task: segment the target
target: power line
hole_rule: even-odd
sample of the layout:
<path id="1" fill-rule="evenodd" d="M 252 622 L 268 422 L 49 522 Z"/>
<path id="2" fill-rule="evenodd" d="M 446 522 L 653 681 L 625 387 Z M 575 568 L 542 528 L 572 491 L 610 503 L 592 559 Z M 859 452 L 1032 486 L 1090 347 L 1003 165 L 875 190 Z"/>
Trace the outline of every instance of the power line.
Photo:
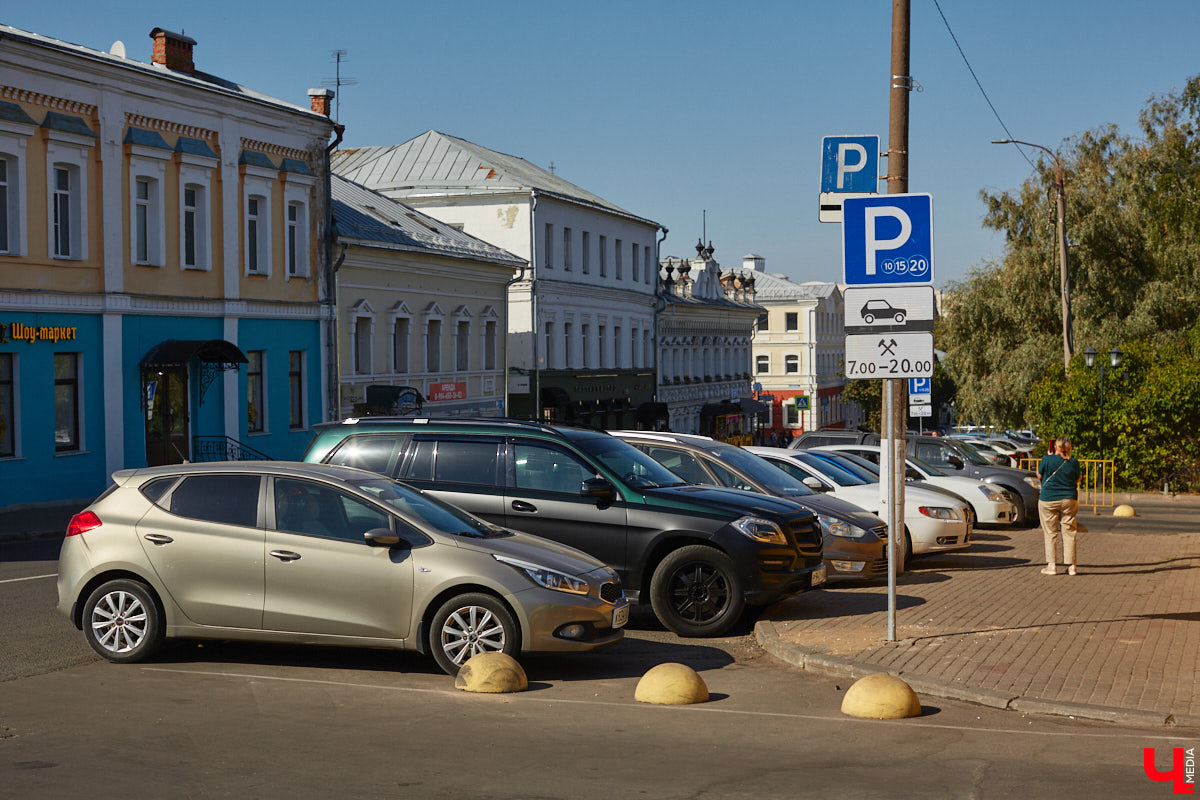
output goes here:
<path id="1" fill-rule="evenodd" d="M 982 85 L 965 54 L 946 18 L 937 0 L 932 0 L 967 68 L 992 112 L 1007 135 L 1007 138 L 1012 139 L 1016 138 L 1011 132 L 999 114 Z M 1029 164 L 1031 168 L 1037 169 L 1028 156 L 1019 144 L 1015 144 L 1018 150 Z"/>

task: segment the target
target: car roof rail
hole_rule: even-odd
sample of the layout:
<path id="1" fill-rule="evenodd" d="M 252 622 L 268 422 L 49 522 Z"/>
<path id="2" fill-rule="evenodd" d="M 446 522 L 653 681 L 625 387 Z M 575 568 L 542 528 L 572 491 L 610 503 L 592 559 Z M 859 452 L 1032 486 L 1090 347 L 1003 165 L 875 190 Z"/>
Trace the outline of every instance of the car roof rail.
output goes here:
<path id="1" fill-rule="evenodd" d="M 467 427 L 507 427 L 533 429 L 557 435 L 561 437 L 562 433 L 554 427 L 560 424 L 556 422 L 553 426 L 544 422 L 533 420 L 505 417 L 488 417 L 411 415 L 371 415 L 360 417 L 348 417 L 334 424 L 343 424 L 347 425 L 362 424 L 407 422 L 415 425 L 432 424 L 448 424 Z"/>

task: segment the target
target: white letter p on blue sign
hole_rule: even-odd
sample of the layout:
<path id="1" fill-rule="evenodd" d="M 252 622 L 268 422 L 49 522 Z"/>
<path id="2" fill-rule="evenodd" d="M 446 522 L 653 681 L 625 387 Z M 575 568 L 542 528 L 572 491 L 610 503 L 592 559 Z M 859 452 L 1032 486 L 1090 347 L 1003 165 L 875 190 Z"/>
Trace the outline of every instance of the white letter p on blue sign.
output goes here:
<path id="1" fill-rule="evenodd" d="M 843 202 L 843 240 L 844 282 L 849 285 L 927 284 L 933 282 L 933 239 L 932 196 L 926 194 L 898 194 L 872 197 L 848 198 Z"/>

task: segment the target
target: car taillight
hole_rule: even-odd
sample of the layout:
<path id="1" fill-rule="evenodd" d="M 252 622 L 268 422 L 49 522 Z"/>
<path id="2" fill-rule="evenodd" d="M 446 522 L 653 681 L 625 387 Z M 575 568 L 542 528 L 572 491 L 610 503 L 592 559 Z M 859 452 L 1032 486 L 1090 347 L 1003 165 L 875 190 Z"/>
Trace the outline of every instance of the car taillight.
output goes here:
<path id="1" fill-rule="evenodd" d="M 73 516 L 69 522 L 66 535 L 71 536 L 84 533 L 90 530 L 100 527 L 102 523 L 99 517 L 94 513 L 90 511 L 84 511 Z"/>

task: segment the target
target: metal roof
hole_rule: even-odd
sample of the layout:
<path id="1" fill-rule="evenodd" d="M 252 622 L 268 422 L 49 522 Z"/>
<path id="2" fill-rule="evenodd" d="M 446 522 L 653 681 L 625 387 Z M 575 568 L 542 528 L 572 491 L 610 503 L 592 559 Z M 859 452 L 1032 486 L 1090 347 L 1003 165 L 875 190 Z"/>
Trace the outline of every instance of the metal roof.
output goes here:
<path id="1" fill-rule="evenodd" d="M 753 277 L 755 281 L 755 297 L 757 302 L 772 301 L 784 301 L 817 300 L 831 295 L 837 288 L 837 284 L 830 282 L 814 282 L 796 283 L 784 275 L 769 274 L 739 267 L 736 272 L 746 277 Z"/>
<path id="2" fill-rule="evenodd" d="M 332 168 L 335 172 L 389 196 L 414 197 L 435 194 L 471 194 L 535 190 L 632 218 L 657 227 L 658 223 L 635 215 L 580 187 L 519 157 L 493 151 L 468 141 L 430 130 L 402 144 L 345 149 L 332 154 Z"/>
<path id="3" fill-rule="evenodd" d="M 35 33 L 0 24 L 0 39 L 11 39 L 72 54 L 119 67 L 173 80 L 199 88 L 279 107 L 290 111 L 301 112 L 306 116 L 319 119 L 327 119 L 309 108 L 284 101 L 199 70 L 192 73 L 170 70 L 161 65 L 143 62 Z"/>
<path id="4" fill-rule="evenodd" d="M 440 255 L 477 260 L 517 268 L 527 263 L 524 259 L 479 239 L 408 206 L 333 173 L 331 180 L 333 211 L 339 237 L 395 246 Z"/>

